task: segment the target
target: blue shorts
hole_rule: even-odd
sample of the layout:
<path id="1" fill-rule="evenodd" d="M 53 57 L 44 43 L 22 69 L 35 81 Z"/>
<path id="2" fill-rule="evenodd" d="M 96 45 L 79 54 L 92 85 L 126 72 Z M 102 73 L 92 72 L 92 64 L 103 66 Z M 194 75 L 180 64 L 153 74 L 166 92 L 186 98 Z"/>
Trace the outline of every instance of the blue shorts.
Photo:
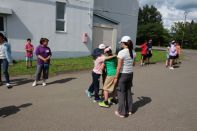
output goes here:
<path id="1" fill-rule="evenodd" d="M 33 57 L 26 57 L 26 61 L 33 61 Z"/>

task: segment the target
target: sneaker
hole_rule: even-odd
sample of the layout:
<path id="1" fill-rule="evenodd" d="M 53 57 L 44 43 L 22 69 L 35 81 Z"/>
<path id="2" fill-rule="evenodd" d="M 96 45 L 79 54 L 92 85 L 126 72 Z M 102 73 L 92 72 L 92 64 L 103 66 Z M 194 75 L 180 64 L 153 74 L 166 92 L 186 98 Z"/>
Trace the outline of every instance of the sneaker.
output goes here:
<path id="1" fill-rule="evenodd" d="M 128 115 L 132 115 L 133 113 L 132 112 L 128 112 Z"/>
<path id="2" fill-rule="evenodd" d="M 13 86 L 8 83 L 6 85 L 6 87 L 9 89 L 13 88 L 11 87 Z"/>
<path id="3" fill-rule="evenodd" d="M 37 82 L 35 80 L 32 85 L 32 87 L 33 87 L 37 86 Z"/>
<path id="4" fill-rule="evenodd" d="M 95 103 L 103 101 L 99 98 L 95 98 L 93 101 Z"/>
<path id="5" fill-rule="evenodd" d="M 42 86 L 46 86 L 47 85 L 44 81 L 42 84 Z"/>
<path id="6" fill-rule="evenodd" d="M 111 105 L 117 104 L 117 100 L 112 98 L 111 96 L 108 100 L 108 103 Z"/>
<path id="7" fill-rule="evenodd" d="M 120 115 L 118 111 L 115 111 L 115 115 L 121 118 L 125 118 L 125 116 L 121 115 Z"/>
<path id="8" fill-rule="evenodd" d="M 90 98 L 91 98 L 93 94 L 89 91 L 87 90 L 85 90 L 86 95 Z"/>
<path id="9" fill-rule="evenodd" d="M 110 108 L 108 107 L 110 107 L 108 103 L 107 105 L 105 101 L 103 101 L 98 103 L 100 107 Z"/>
<path id="10" fill-rule="evenodd" d="M 173 67 L 169 67 L 170 70 L 174 70 L 174 68 Z"/>

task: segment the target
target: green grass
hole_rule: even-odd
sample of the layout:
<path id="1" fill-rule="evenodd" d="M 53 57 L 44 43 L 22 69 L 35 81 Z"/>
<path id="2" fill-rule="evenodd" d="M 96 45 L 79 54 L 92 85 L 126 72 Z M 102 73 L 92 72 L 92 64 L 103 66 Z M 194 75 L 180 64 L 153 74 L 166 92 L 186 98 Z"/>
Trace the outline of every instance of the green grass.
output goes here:
<path id="1" fill-rule="evenodd" d="M 86 57 L 73 58 L 57 59 L 53 59 L 51 60 L 50 73 L 52 75 L 69 71 L 74 71 L 90 69 L 94 66 L 93 65 L 92 57 L 90 56 Z M 10 75 L 14 76 L 19 75 L 33 75 L 35 74 L 36 66 L 36 61 L 33 62 L 34 67 L 32 68 L 26 69 L 25 61 L 17 61 L 17 64 L 12 65 L 9 69 Z M 165 51 L 161 51 L 153 50 L 153 57 L 151 58 L 151 62 L 156 62 L 163 61 L 166 59 L 166 55 Z M 139 62 L 141 56 L 140 53 L 141 52 L 137 52 L 137 62 Z"/>
<path id="2" fill-rule="evenodd" d="M 166 52 L 165 51 L 153 50 L 153 55 L 150 60 L 150 62 L 154 63 L 157 62 L 165 61 L 166 59 Z M 141 58 L 141 54 L 140 51 L 137 51 L 137 56 L 136 61 L 139 62 Z"/>

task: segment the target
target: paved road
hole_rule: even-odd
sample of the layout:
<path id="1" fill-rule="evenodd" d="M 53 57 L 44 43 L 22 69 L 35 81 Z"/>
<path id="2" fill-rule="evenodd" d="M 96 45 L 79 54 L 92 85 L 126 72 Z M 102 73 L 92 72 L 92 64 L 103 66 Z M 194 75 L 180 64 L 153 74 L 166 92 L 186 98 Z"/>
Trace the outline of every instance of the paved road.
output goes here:
<path id="1" fill-rule="evenodd" d="M 166 69 L 162 63 L 154 64 L 143 68 L 139 67 L 135 67 L 134 85 L 133 89 L 134 95 L 135 114 L 130 117 L 124 119 L 116 117 L 114 113 L 116 106 L 113 106 L 109 109 L 100 108 L 100 107 L 85 96 L 84 91 L 89 85 L 91 80 L 90 72 L 87 71 L 70 74 L 61 75 L 50 79 L 50 85 L 44 88 L 41 87 L 31 88 L 31 80 L 26 78 L 15 78 L 13 82 L 17 85 L 13 89 L 9 90 L 4 87 L 0 87 L 0 131 L 197 131 L 197 52 L 186 52 L 185 59 L 178 69 L 171 71 Z"/>

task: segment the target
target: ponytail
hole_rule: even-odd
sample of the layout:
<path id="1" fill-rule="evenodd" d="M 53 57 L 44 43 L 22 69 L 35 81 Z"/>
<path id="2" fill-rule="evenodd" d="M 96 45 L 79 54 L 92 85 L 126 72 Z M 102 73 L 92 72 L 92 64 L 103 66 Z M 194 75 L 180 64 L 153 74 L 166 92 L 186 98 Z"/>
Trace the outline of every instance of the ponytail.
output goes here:
<path id="1" fill-rule="evenodd" d="M 130 55 L 130 56 L 133 60 L 133 44 L 131 40 L 130 39 L 127 43 L 123 43 L 128 47 Z"/>

